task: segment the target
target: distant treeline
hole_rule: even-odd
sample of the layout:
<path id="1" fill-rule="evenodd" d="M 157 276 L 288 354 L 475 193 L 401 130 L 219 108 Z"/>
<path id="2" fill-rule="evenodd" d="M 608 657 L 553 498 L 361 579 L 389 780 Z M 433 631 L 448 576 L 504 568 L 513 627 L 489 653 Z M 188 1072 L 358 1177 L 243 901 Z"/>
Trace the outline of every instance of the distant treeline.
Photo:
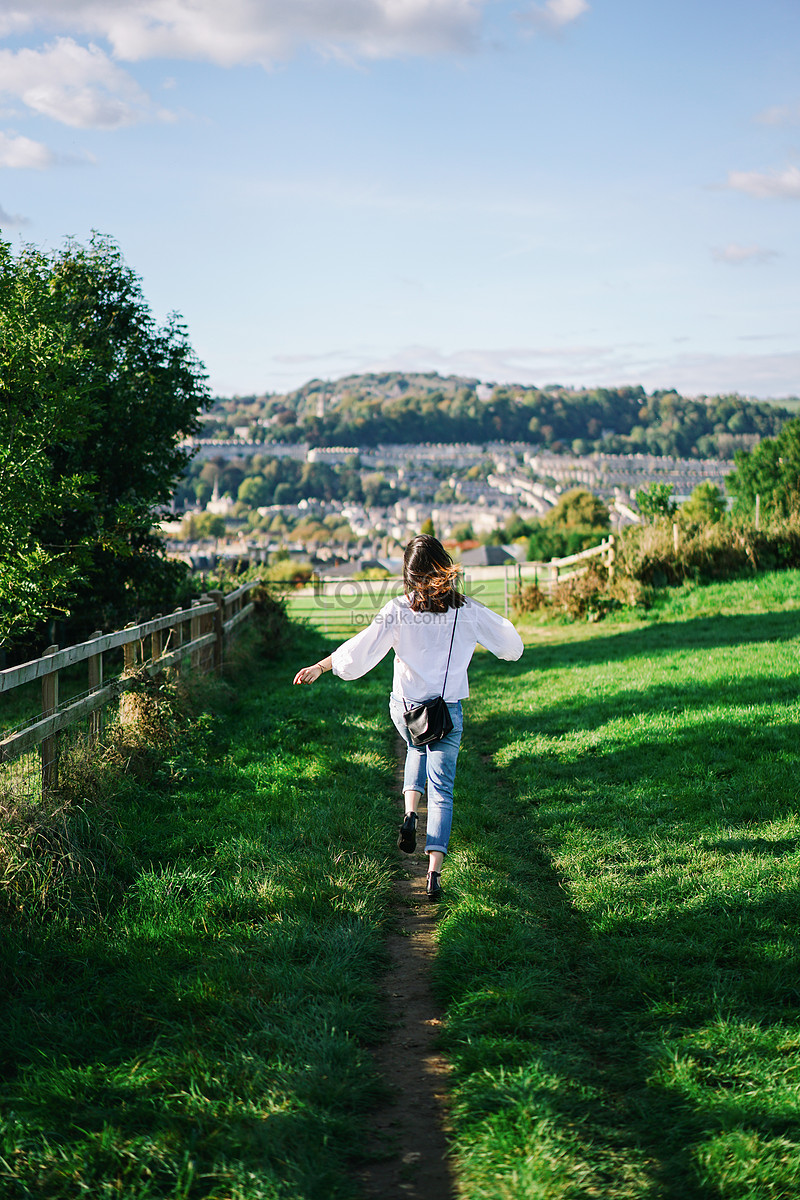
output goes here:
<path id="1" fill-rule="evenodd" d="M 453 376 L 387 374 L 351 376 L 333 383 L 315 380 L 289 395 L 217 401 L 215 408 L 221 430 L 237 423 L 266 421 L 269 439 L 308 442 L 314 445 L 374 445 L 379 443 L 525 441 L 558 452 L 648 453 L 680 457 L 731 458 L 737 449 L 749 449 L 759 438 L 774 437 L 793 412 L 776 404 L 753 401 L 734 394 L 689 399 L 670 389 L 648 393 L 641 387 L 578 389 L 556 386 L 541 388 L 510 385 L 486 388 L 476 381 Z"/>

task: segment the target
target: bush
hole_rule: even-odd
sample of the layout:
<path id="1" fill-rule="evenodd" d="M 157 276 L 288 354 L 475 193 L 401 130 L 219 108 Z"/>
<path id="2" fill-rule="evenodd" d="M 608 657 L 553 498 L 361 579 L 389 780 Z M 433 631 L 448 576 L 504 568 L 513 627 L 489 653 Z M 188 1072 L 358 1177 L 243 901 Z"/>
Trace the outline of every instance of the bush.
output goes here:
<path id="1" fill-rule="evenodd" d="M 538 583 L 521 586 L 511 599 L 511 606 L 514 613 L 518 615 L 522 613 L 538 611 L 546 607 L 548 602 L 546 594 L 539 588 Z"/>
<path id="2" fill-rule="evenodd" d="M 584 619 L 595 621 L 601 620 L 610 612 L 620 607 L 620 601 L 610 591 L 606 572 L 603 568 L 592 567 L 582 575 L 566 580 L 555 587 L 549 599 L 549 604 L 554 611 L 563 613 L 573 620 Z"/>
<path id="3" fill-rule="evenodd" d="M 711 582 L 727 579 L 754 571 L 779 569 L 800 566 L 800 513 L 786 518 L 776 518 L 764 529 L 756 530 L 754 525 L 725 522 L 684 527 L 680 532 L 677 551 L 674 544 L 672 523 L 664 521 L 649 526 L 630 528 L 620 540 L 617 559 L 618 568 L 632 579 L 658 587 L 690 580 Z"/>

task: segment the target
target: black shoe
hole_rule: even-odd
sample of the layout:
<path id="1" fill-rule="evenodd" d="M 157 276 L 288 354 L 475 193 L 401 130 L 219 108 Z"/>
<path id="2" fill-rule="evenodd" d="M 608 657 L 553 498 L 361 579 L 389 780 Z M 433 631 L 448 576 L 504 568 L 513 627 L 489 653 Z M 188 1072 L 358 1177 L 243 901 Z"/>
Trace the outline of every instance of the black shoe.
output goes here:
<path id="1" fill-rule="evenodd" d="M 442 895 L 442 890 L 440 882 L 442 873 L 430 871 L 427 877 L 427 887 L 426 889 L 429 900 L 434 901 L 438 901 Z"/>
<path id="2" fill-rule="evenodd" d="M 401 826 L 397 843 L 401 851 L 408 854 L 413 853 L 416 847 L 416 836 L 417 814 L 414 812 L 410 812 L 405 815 L 404 821 Z"/>

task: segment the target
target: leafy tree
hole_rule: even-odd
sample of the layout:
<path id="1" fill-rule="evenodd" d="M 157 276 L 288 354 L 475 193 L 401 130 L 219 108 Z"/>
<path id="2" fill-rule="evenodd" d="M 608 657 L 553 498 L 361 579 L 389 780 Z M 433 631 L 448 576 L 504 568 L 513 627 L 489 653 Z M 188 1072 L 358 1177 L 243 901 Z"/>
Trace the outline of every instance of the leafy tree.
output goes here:
<path id="1" fill-rule="evenodd" d="M 740 451 L 735 454 L 736 470 L 726 478 L 726 485 L 735 497 L 734 511 L 739 514 L 754 511 L 756 495 L 760 495 L 762 504 L 771 505 L 776 513 L 785 516 L 800 509 L 800 417 L 796 417 L 785 424 L 776 439 L 764 439 L 749 453 Z"/>
<path id="2" fill-rule="evenodd" d="M 725 497 L 720 488 L 711 482 L 706 481 L 697 485 L 692 492 L 688 500 L 681 506 L 680 514 L 685 520 L 699 524 L 714 524 L 720 521 L 726 512 L 726 504 Z"/>
<path id="3" fill-rule="evenodd" d="M 78 437 L 90 413 L 88 402 L 82 391 L 83 354 L 75 346 L 50 292 L 47 265 L 41 256 L 31 253 L 15 261 L 7 244 L 0 242 L 0 646 L 29 630 L 49 616 L 66 610 L 80 574 L 83 541 L 54 543 L 43 534 L 42 525 L 55 523 L 63 509 L 80 504 L 82 494 L 91 481 L 79 474 L 55 476 L 48 453 L 50 445 Z"/>
<path id="4" fill-rule="evenodd" d="M 432 536 L 435 536 L 435 531 L 433 522 L 431 518 L 428 518 L 422 522 L 420 529 L 420 534 Z"/>
<path id="5" fill-rule="evenodd" d="M 189 346 L 186 330 L 174 314 L 163 327 L 157 326 L 143 297 L 140 281 L 112 241 L 95 235 L 86 247 L 70 241 L 63 250 L 47 254 L 28 246 L 14 259 L 8 246 L 0 242 L 2 378 L 0 382 L 0 453 L 2 464 L 0 509 L 9 515 L 9 531 L 0 548 L 5 594 L 0 598 L 7 613 L 0 636 L 19 635 L 49 613 L 68 607 L 90 623 L 134 614 L 136 609 L 172 596 L 185 568 L 167 561 L 153 526 L 158 509 L 169 504 L 175 484 L 190 457 L 180 443 L 185 435 L 199 431 L 197 412 L 209 402 L 202 368 Z M 24 598 L 41 585 L 40 598 L 32 608 Z M 22 517 L 28 533 L 19 541 Z"/>
<path id="6" fill-rule="evenodd" d="M 545 516 L 542 521 L 547 525 L 567 529 L 583 529 L 601 532 L 610 529 L 610 516 L 608 508 L 602 501 L 587 490 L 575 488 L 565 493 Z"/>
<path id="7" fill-rule="evenodd" d="M 272 498 L 272 489 L 263 476 L 259 475 L 247 476 L 239 486 L 237 496 L 239 501 L 252 508 L 268 505 Z"/>
<path id="8" fill-rule="evenodd" d="M 636 494 L 636 502 L 642 515 L 653 522 L 660 517 L 672 517 L 677 509 L 677 505 L 673 498 L 673 485 L 664 483 L 653 482 L 649 484 L 647 488 L 638 490 Z"/>
<path id="9" fill-rule="evenodd" d="M 226 531 L 226 523 L 222 516 L 210 513 L 191 514 L 184 519 L 181 526 L 181 536 L 189 540 L 216 539 L 224 536 Z"/>

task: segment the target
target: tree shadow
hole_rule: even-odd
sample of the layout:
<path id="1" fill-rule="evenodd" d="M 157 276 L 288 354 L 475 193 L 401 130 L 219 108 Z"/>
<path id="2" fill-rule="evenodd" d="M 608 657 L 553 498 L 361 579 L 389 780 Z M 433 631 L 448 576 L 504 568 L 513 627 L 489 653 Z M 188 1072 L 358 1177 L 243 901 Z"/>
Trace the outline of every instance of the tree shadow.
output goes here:
<path id="1" fill-rule="evenodd" d="M 503 671 L 516 675 L 532 669 L 540 670 L 617 661 L 644 656 L 651 657 L 674 653 L 677 645 L 684 650 L 707 649 L 738 645 L 790 640 L 800 635 L 800 613 L 788 611 L 693 618 L 681 621 L 660 621 L 632 630 L 616 631 L 612 625 L 596 625 L 590 639 L 552 643 L 545 641 L 531 643 L 516 663 L 503 664 Z"/>
<path id="2" fill-rule="evenodd" d="M 781 870 L 784 857 L 798 858 L 800 838 L 725 833 L 733 825 L 790 819 L 800 807 L 800 750 L 795 727 L 726 719 L 723 709 L 798 698 L 792 686 L 756 674 L 734 683 L 726 694 L 707 684 L 664 684 L 610 698 L 575 696 L 566 703 L 523 714 L 506 709 L 501 722 L 489 717 L 469 720 L 464 749 L 472 787 L 455 786 L 463 830 L 482 860 L 509 873 L 505 906 L 471 905 L 462 918 L 457 908 L 442 926 L 439 967 L 451 1006 L 447 1048 L 487 1120 L 504 1109 L 498 1066 L 521 1092 L 530 1119 L 551 1118 L 561 1130 L 576 1131 L 597 1171 L 591 1182 L 609 1195 L 655 1194 L 677 1200 L 718 1196 L 719 1184 L 705 1181 L 698 1164 L 698 1147 L 739 1127 L 764 1142 L 782 1138 L 800 1146 L 800 1118 L 792 1105 L 777 1106 L 745 1086 L 729 1050 L 740 1029 L 767 1055 L 770 1031 L 786 1029 L 795 1041 L 800 1012 L 800 888 Z M 704 648 L 789 638 L 797 634 L 797 614 L 769 614 L 755 619 L 723 618 L 681 625 L 682 645 Z M 531 739 L 604 729 L 615 717 L 703 710 L 719 714 L 699 725 L 656 725 L 649 740 L 632 744 L 608 731 L 602 743 L 530 747 Z M 547 667 L 601 662 L 660 651 L 649 630 L 541 650 Z M 582 855 L 580 870 L 590 881 L 577 908 L 558 862 L 568 854 Z M 698 856 L 725 855 L 725 870 L 698 882 Z M 621 1190 L 620 1164 L 640 1162 L 642 1175 L 630 1192 Z M 576 829 L 597 830 L 596 859 L 589 859 Z M 722 1025 L 734 1030 L 726 1045 L 715 1047 L 711 1031 Z M 501 1045 L 481 1058 L 477 1047 L 492 1036 Z M 486 794 L 493 795 L 493 818 L 481 820 Z M 675 652 L 676 628 L 671 626 L 662 650 Z M 614 874 L 615 886 L 604 887 L 604 876 Z"/>
<path id="3" fill-rule="evenodd" d="M 236 1172 L 262 1180 L 265 1191 L 323 1200 L 350 1194 L 349 1158 L 362 1150 L 360 1128 L 382 1092 L 366 1048 L 383 1026 L 373 984 L 384 954 L 379 928 L 348 901 L 334 878 L 337 857 L 361 854 L 365 872 L 372 852 L 366 838 L 347 840 L 357 823 L 379 824 L 386 785 L 377 785 L 382 755 L 390 778 L 392 732 L 373 685 L 350 692 L 346 717 L 354 723 L 352 743 L 338 742 L 328 755 L 331 778 L 299 774 L 281 783 L 259 760 L 311 744 L 328 721 L 341 722 L 328 689 L 292 687 L 291 678 L 308 650 L 322 650 L 327 643 L 312 636 L 290 657 L 269 665 L 258 705 L 235 705 L 222 732 L 227 739 L 242 738 L 233 762 L 230 740 L 206 762 L 188 750 L 178 783 L 141 793 L 118 813 L 127 840 L 137 843 L 139 874 L 105 909 L 101 921 L 80 927 L 23 913 L 5 929 L 0 949 L 0 1095 L 17 1123 L 5 1140 L 19 1194 L 71 1195 L 115 1186 L 173 1196 L 187 1159 L 194 1162 L 194 1182 L 180 1193 L 191 1197 L 225 1191 Z M 145 876 L 160 884 L 172 868 L 179 880 L 175 919 Z M 246 896 L 231 885 L 247 870 L 258 876 Z M 191 877 L 210 878 L 208 897 L 191 895 Z M 311 884 L 302 877 L 305 863 L 324 861 Z M 359 809 L 341 803 L 344 786 L 362 801 Z M 138 896 L 150 897 L 143 917 Z"/>

